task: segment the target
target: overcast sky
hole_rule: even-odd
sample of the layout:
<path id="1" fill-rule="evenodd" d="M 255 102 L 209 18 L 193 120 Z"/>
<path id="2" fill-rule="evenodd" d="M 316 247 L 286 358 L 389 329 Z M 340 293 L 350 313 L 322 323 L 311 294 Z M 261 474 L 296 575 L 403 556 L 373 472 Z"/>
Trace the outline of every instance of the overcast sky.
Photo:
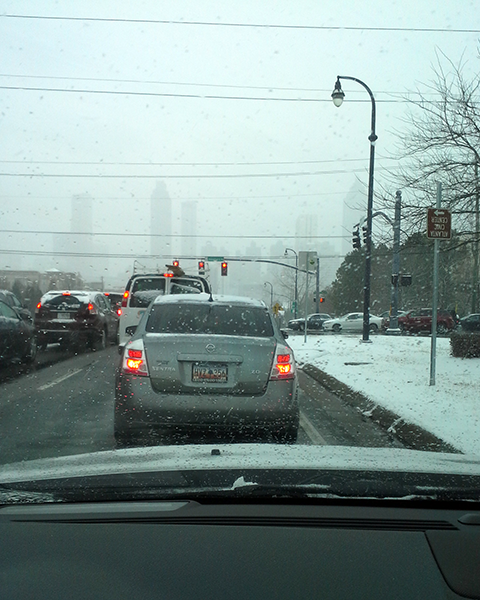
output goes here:
<path id="1" fill-rule="evenodd" d="M 438 51 L 457 63 L 463 56 L 467 72 L 478 73 L 478 1 L 463 0 L 336 1 L 244 1 L 240 2 L 160 1 L 0 1 L 0 142 L 1 251 L 25 249 L 29 252 L 53 250 L 50 236 L 24 232 L 70 231 L 70 197 L 85 192 L 93 197 L 95 234 L 114 233 L 118 236 L 95 236 L 109 254 L 149 252 L 148 238 L 126 238 L 125 233 L 149 233 L 149 199 L 158 179 L 164 181 L 173 203 L 173 234 L 180 232 L 181 202 L 196 199 L 200 249 L 206 240 L 235 254 L 245 252 L 254 237 L 267 254 L 277 238 L 285 245 L 295 245 L 295 219 L 302 214 L 317 214 L 319 234 L 340 254 L 340 236 L 351 237 L 342 224 L 343 201 L 352 187 L 367 182 L 371 104 L 367 93 L 355 82 L 343 82 L 346 100 L 338 110 L 329 99 L 338 74 L 357 77 L 369 85 L 377 101 L 376 179 L 380 184 L 383 169 L 394 168 L 395 133 L 408 106 L 400 96 L 430 81 Z M 31 254 L 21 265 L 48 268 L 55 258 Z M 0 254 L 0 268 L 19 266 L 16 255 Z M 18 18 L 22 16 L 76 17 L 72 19 Z"/>

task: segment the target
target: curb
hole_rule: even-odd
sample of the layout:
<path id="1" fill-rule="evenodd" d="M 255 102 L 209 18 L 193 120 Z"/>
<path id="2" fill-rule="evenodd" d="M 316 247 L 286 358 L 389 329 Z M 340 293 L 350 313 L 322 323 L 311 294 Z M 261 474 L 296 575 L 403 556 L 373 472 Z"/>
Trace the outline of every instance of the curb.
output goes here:
<path id="1" fill-rule="evenodd" d="M 377 404 L 361 393 L 356 391 L 313 365 L 306 364 L 302 366 L 302 370 L 329 391 L 354 408 L 360 411 L 365 417 L 370 419 L 391 434 L 408 449 L 436 452 L 455 453 L 461 453 L 458 449 L 428 431 L 417 425 L 407 422 L 397 414 Z"/>

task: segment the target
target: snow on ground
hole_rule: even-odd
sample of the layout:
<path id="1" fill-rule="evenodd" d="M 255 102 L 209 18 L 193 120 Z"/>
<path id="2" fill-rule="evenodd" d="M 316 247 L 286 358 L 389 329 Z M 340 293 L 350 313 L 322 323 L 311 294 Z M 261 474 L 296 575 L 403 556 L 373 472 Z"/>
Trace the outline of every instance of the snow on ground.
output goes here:
<path id="1" fill-rule="evenodd" d="M 429 386 L 431 337 L 371 335 L 371 343 L 362 343 L 360 335 L 328 335 L 309 335 L 305 344 L 303 335 L 289 336 L 288 341 L 299 364 L 311 364 L 363 394 L 376 403 L 396 413 L 406 421 L 419 425 L 464 452 L 480 455 L 480 359 L 463 359 L 450 356 L 450 342 L 448 338 L 437 338 L 436 377 L 436 386 Z"/>

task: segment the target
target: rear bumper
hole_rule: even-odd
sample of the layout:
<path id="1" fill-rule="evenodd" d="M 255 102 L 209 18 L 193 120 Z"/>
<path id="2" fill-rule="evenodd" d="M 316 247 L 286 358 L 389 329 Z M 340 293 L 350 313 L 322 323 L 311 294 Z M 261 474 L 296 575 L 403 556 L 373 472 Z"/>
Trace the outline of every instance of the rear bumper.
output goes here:
<path id="1" fill-rule="evenodd" d="M 223 429 L 275 429 L 287 427 L 298 428 L 299 414 L 297 395 L 297 380 L 270 381 L 264 395 L 254 396 L 238 396 L 218 394 L 168 394 L 156 393 L 152 388 L 149 378 L 118 375 L 117 380 L 115 406 L 115 421 L 117 429 L 139 430 L 151 427 L 165 428 L 200 429 L 208 428 Z"/>

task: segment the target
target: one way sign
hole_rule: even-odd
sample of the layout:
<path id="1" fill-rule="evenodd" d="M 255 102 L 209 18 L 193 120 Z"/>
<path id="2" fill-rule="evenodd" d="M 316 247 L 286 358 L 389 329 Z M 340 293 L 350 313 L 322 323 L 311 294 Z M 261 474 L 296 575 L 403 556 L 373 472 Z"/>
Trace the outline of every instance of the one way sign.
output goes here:
<path id="1" fill-rule="evenodd" d="M 432 239 L 451 239 L 451 215 L 450 211 L 443 209 L 429 208 L 427 214 L 427 238 Z"/>

